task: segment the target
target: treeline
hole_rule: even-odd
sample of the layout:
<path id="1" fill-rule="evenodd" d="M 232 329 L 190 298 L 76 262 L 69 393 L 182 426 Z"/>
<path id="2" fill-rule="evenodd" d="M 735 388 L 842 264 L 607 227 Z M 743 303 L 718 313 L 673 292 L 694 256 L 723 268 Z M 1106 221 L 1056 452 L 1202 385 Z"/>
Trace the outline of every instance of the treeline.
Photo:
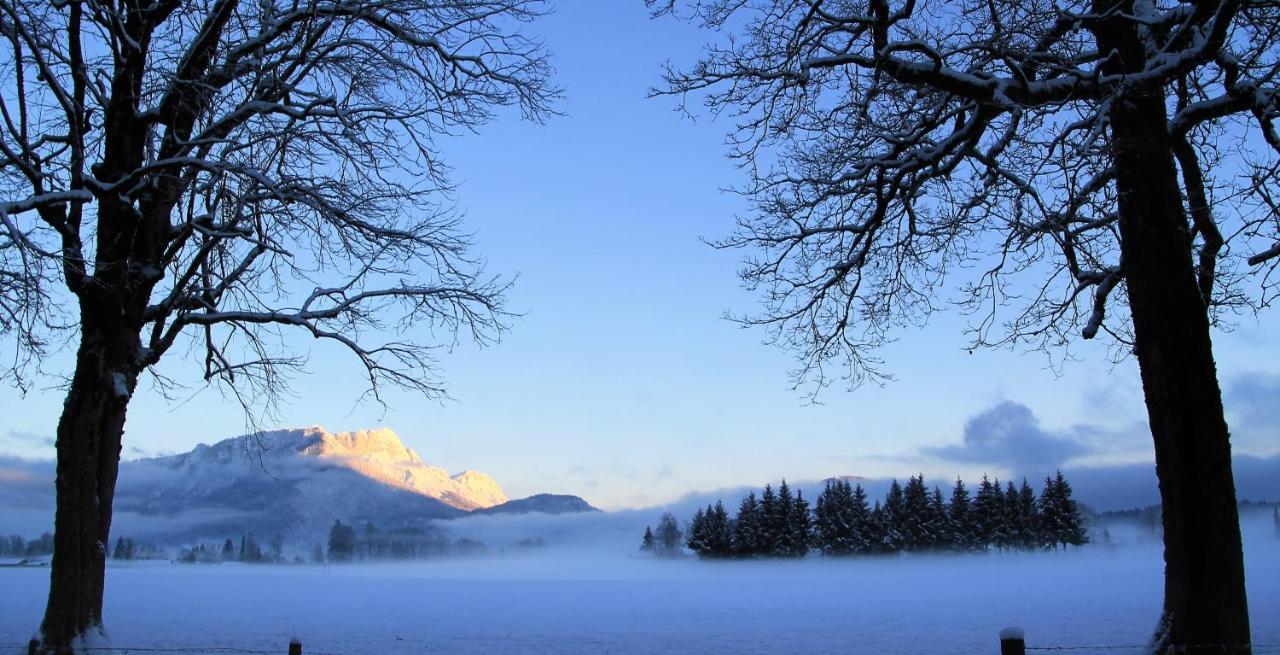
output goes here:
<path id="1" fill-rule="evenodd" d="M 488 548 L 484 543 L 464 538 L 451 542 L 442 531 L 431 531 L 418 528 L 406 527 L 383 532 L 371 523 L 367 523 L 359 535 L 354 527 L 335 520 L 328 537 L 327 562 L 345 562 L 365 560 L 400 560 L 429 559 L 450 556 L 469 556 L 487 554 Z M 321 554 L 318 544 L 315 552 L 319 558 Z"/>
<path id="2" fill-rule="evenodd" d="M 928 488 L 922 475 L 910 478 L 904 486 L 894 479 L 883 500 L 871 505 L 863 487 L 841 480 L 829 480 L 812 508 L 801 492 L 793 492 L 784 480 L 776 490 L 767 484 L 758 497 L 753 491 L 739 503 L 737 514 L 731 517 L 721 501 L 698 511 L 687 525 L 685 547 L 706 558 L 802 557 L 815 549 L 828 557 L 926 551 L 1036 550 L 1078 545 L 1088 542 L 1081 512 L 1062 473 L 1047 479 L 1038 495 L 1024 478 L 1020 486 L 1010 482 L 1002 488 L 999 480 L 984 477 L 972 497 L 964 482 L 958 478 L 948 498 L 938 487 Z M 661 554 L 649 527 L 642 548 Z"/>
<path id="3" fill-rule="evenodd" d="M 211 544 L 201 543 L 182 549 L 175 561 L 182 563 L 209 563 L 232 562 L 277 564 L 289 562 L 284 553 L 284 541 L 282 535 L 275 534 L 264 548 L 251 531 L 241 535 L 238 542 L 232 538 L 228 538 L 220 545 L 215 542 Z M 131 540 L 125 540 L 117 543 L 117 554 L 122 546 L 129 547 Z M 302 563 L 302 558 L 294 556 L 293 563 Z"/>
<path id="4" fill-rule="evenodd" d="M 45 531 L 40 537 L 29 541 L 19 535 L 11 535 L 7 537 L 0 537 L 0 557 L 11 558 L 20 558 L 51 555 L 53 550 L 53 537 L 51 533 Z"/>
<path id="5" fill-rule="evenodd" d="M 162 547 L 152 543 L 141 543 L 132 538 L 119 537 L 112 552 L 112 559 L 119 560 L 163 560 L 168 559 L 168 551 Z"/>

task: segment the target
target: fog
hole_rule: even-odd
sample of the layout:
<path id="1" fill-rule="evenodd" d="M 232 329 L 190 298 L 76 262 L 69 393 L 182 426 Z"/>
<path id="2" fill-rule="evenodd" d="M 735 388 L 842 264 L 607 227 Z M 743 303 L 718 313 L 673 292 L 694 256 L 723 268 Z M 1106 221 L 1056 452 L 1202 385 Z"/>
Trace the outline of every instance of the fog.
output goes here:
<path id="1" fill-rule="evenodd" d="M 111 642 L 120 647 L 229 647 L 284 652 L 289 637 L 299 637 L 307 652 L 350 653 L 424 652 L 711 653 L 775 652 L 995 653 L 999 629 L 1009 625 L 1023 627 L 1032 646 L 1141 645 L 1149 636 L 1161 606 L 1162 568 L 1159 539 L 1132 525 L 1109 525 L 1113 546 L 1092 545 L 1064 552 L 888 557 L 721 562 L 653 559 L 637 552 L 639 529 L 658 518 L 646 511 L 553 516 L 475 517 L 450 522 L 453 533 L 497 545 L 540 536 L 543 546 L 494 549 L 489 556 L 404 563 L 333 565 L 181 565 L 158 562 L 110 563 L 105 615 Z M 1280 643 L 1280 544 L 1267 513 L 1244 516 L 1248 578 L 1255 644 Z M 0 647 L 24 643 L 38 623 L 47 587 L 47 568 L 8 568 L 0 572 Z"/>

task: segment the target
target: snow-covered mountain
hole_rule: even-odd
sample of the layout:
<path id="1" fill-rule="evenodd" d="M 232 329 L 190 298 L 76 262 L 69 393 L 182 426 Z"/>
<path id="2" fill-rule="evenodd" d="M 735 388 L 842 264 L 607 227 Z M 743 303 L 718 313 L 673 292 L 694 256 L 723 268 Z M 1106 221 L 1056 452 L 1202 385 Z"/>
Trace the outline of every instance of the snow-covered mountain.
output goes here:
<path id="1" fill-rule="evenodd" d="M 499 484 L 487 474 L 469 470 L 452 475 L 443 469 L 426 463 L 388 428 L 334 434 L 318 426 L 258 433 L 227 439 L 210 446 L 202 444 L 186 454 L 123 462 L 115 505 L 116 511 L 136 516 L 134 531 L 166 534 L 172 538 L 234 536 L 250 530 L 264 538 L 278 533 L 290 541 L 315 540 L 325 533 L 335 520 L 360 524 L 370 522 L 381 528 L 424 527 L 429 520 L 458 517 L 470 511 L 502 505 L 508 501 Z"/>
<path id="2" fill-rule="evenodd" d="M 572 495 L 552 494 L 544 493 L 506 502 L 495 506 L 473 510 L 472 514 L 523 514 L 530 513 L 561 514 L 587 512 L 599 512 L 600 510 L 592 506 L 580 497 Z"/>

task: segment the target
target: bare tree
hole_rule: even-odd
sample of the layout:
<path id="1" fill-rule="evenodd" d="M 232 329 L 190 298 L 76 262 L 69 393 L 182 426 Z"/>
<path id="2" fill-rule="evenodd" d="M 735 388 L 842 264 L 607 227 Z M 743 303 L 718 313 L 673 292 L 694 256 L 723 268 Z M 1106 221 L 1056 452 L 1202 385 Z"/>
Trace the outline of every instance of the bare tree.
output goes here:
<path id="1" fill-rule="evenodd" d="M 1210 342 L 1211 323 L 1271 302 L 1280 247 L 1276 181 L 1280 6 L 1273 2 L 1141 0 L 918 0 L 648 0 L 655 14 L 675 14 L 724 34 L 690 69 L 668 68 L 663 93 L 702 99 L 713 113 L 731 115 L 733 153 L 751 177 L 742 190 L 754 205 L 733 236 L 716 245 L 749 250 L 741 277 L 762 295 L 763 311 L 742 321 L 766 328 L 775 342 L 799 354 L 796 382 L 815 391 L 840 378 L 853 384 L 887 377 L 874 351 L 903 326 L 918 324 L 949 300 L 973 310 L 975 343 L 1028 345 L 1059 353 L 1076 336 L 1109 338 L 1121 354 L 1134 354 L 1141 370 L 1163 503 L 1166 573 L 1164 612 L 1153 642 L 1161 651 L 1247 653 L 1250 636 L 1229 440 Z"/>
<path id="2" fill-rule="evenodd" d="M 544 48 L 519 29 L 543 11 L 541 0 L 54 0 L 0 0 L 0 70 L 0 332 L 12 348 L 7 370 L 21 387 L 40 371 L 40 358 L 64 342 L 77 343 L 75 366 L 58 429 L 56 542 L 49 599 L 42 630 L 45 650 L 62 652 L 101 623 L 104 563 L 126 409 L 141 377 L 176 347 L 201 364 L 206 381 L 224 383 L 248 406 L 281 389 L 282 375 L 304 363 L 290 331 L 344 347 L 363 365 L 371 394 L 388 384 L 440 395 L 430 350 L 462 334 L 487 343 L 503 329 L 502 293 L 507 282 L 484 275 L 447 201 L 449 189 L 435 139 L 473 129 L 507 105 L 538 121 L 556 96 Z"/>

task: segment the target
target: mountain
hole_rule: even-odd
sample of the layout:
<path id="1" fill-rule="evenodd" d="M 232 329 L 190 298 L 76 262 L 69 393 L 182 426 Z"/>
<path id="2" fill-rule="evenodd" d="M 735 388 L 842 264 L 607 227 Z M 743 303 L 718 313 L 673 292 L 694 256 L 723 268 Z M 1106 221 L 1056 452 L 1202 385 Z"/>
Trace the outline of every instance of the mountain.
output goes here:
<path id="1" fill-rule="evenodd" d="M 506 502 L 495 506 L 473 510 L 471 514 L 524 514 L 537 512 L 548 514 L 559 514 L 585 512 L 601 512 L 580 497 L 572 495 L 554 494 L 548 494 L 544 493 Z"/>
<path id="2" fill-rule="evenodd" d="M 443 469 L 426 463 L 388 428 L 331 434 L 318 426 L 256 433 L 198 446 L 188 453 L 122 463 L 115 508 L 127 520 L 122 529 L 169 539 L 226 538 L 251 530 L 264 539 L 277 533 L 290 541 L 321 541 L 335 519 L 359 525 L 369 522 L 381 529 L 426 528 L 431 520 L 458 517 L 472 511 L 503 505 L 509 501 L 496 481 L 485 474 L 469 470 L 452 475 Z"/>

